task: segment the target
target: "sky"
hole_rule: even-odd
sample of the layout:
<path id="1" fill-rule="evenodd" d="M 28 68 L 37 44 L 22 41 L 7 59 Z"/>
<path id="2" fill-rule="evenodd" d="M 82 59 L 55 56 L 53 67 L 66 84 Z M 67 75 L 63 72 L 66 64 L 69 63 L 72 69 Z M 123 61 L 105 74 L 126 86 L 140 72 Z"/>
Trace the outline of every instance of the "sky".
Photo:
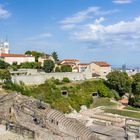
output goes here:
<path id="1" fill-rule="evenodd" d="M 11 53 L 23 53 L 29 50 L 34 50 L 47 53 L 57 52 L 60 59 L 79 59 L 83 63 L 94 61 L 106 61 L 113 66 L 120 66 L 123 64 L 130 66 L 136 66 L 140 67 L 140 0 L 0 0 L 0 40 L 2 41 L 7 38 L 10 43 L 10 47 Z"/>

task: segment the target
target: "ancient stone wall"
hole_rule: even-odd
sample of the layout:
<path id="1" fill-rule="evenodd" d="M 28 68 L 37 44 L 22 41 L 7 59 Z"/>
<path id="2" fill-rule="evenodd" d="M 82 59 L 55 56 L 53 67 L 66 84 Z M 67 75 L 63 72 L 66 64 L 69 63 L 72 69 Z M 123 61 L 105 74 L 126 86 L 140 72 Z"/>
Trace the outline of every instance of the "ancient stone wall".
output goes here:
<path id="1" fill-rule="evenodd" d="M 26 75 L 18 75 L 12 76 L 12 80 L 14 83 L 18 83 L 18 85 L 21 81 L 28 85 L 38 85 L 43 83 L 48 79 L 52 78 L 53 76 L 56 79 L 62 80 L 64 77 L 68 77 L 71 81 L 83 80 L 87 79 L 91 79 L 92 77 L 92 73 L 88 72 L 84 73 L 76 73 L 69 72 L 65 73 L 48 73 L 44 74 L 38 73 L 40 74 Z"/>

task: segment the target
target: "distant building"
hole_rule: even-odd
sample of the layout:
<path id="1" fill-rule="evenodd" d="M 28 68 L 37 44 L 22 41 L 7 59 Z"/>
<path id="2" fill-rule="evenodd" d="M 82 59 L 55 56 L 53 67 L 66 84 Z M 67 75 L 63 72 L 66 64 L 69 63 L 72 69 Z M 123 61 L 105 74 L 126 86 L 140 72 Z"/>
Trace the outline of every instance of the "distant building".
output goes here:
<path id="1" fill-rule="evenodd" d="M 76 59 L 65 59 L 60 61 L 56 64 L 61 65 L 70 65 L 72 68 L 72 72 L 79 72 L 78 65 L 80 61 Z"/>
<path id="2" fill-rule="evenodd" d="M 44 61 L 47 60 L 52 60 L 54 62 L 55 61 L 53 57 L 51 56 L 53 55 L 46 54 L 38 58 L 38 62 L 40 62 L 42 66 L 44 65 Z"/>
<path id="3" fill-rule="evenodd" d="M 5 42 L 0 42 L 0 55 L 2 53 L 9 54 L 10 52 L 9 46 L 9 42 L 7 41 L 3 41 Z"/>
<path id="4" fill-rule="evenodd" d="M 125 72 L 126 72 L 126 65 L 124 63 L 122 66 L 122 71 Z"/>
<path id="5" fill-rule="evenodd" d="M 18 65 L 25 62 L 35 62 L 35 57 L 31 55 L 21 54 L 11 54 L 1 53 L 0 55 L 0 59 L 1 59 L 6 62 L 10 64 L 13 64 L 15 61 Z"/>
<path id="6" fill-rule="evenodd" d="M 79 72 L 85 72 L 86 71 L 88 66 L 89 66 L 89 63 L 80 63 L 79 65 L 78 63 Z"/>
<path id="7" fill-rule="evenodd" d="M 106 79 L 106 75 L 111 72 L 111 64 L 110 66 L 107 62 L 99 61 L 95 61 L 93 62 L 92 62 L 86 65 L 82 65 L 84 66 L 82 67 L 81 68 L 82 64 L 81 66 L 80 64 L 80 69 L 83 70 L 85 69 L 85 71 L 88 71 L 93 73 L 93 77 L 96 77 Z"/>
<path id="8" fill-rule="evenodd" d="M 89 68 L 89 71 L 95 74 L 96 73 L 98 75 L 100 75 L 100 78 L 106 79 L 106 75 L 111 72 L 111 65 L 106 62 L 100 61 L 93 61 L 95 62 L 91 62 L 87 68 L 88 70 Z"/>

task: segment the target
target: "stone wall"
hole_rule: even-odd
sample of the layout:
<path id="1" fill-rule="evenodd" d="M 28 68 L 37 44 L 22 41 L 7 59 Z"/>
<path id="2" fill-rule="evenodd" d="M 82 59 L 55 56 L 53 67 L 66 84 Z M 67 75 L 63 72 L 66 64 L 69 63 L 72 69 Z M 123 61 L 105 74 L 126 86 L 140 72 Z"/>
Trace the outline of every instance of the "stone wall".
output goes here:
<path id="1" fill-rule="evenodd" d="M 21 81 L 23 82 L 27 85 L 38 85 L 43 83 L 48 79 L 52 78 L 53 76 L 56 79 L 62 80 L 64 77 L 68 77 L 71 81 L 76 81 L 90 79 L 92 78 L 92 73 L 88 72 L 80 73 L 74 73 L 70 72 L 64 73 L 65 72 L 61 73 L 63 72 L 59 73 L 49 73 L 43 74 L 41 73 L 29 75 L 16 75 L 12 76 L 12 80 L 14 83 L 18 83 L 18 85 Z"/>

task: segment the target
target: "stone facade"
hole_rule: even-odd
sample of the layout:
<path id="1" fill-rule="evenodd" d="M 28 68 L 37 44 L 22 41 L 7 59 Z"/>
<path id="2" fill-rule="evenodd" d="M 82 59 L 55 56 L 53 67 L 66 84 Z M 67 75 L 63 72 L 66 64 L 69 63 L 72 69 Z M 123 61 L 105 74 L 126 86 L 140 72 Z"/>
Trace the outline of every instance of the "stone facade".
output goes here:
<path id="1" fill-rule="evenodd" d="M 20 132 L 20 134 L 28 136 L 29 135 L 28 131 L 33 132 L 33 139 L 36 140 L 100 140 L 99 136 L 90 129 L 75 119 L 68 118 L 63 114 L 53 109 L 47 104 L 43 103 L 41 104 L 40 103 L 39 105 L 40 101 L 30 97 L 28 97 L 15 93 L 14 94 L 10 93 L 11 94 L 1 94 L 0 97 L 0 119 L 2 124 L 8 126 L 6 130 L 11 130 L 15 127 L 15 131 L 16 133 Z M 39 106 L 43 104 L 43 109 Z M 18 126 L 18 131 L 16 127 L 16 126 Z"/>
<path id="2" fill-rule="evenodd" d="M 72 72 L 74 73 L 70 72 L 61 72 L 57 73 L 39 73 L 28 75 L 14 75 L 12 76 L 12 80 L 14 83 L 18 83 L 19 85 L 20 81 L 21 81 L 28 85 L 38 85 L 43 83 L 48 79 L 53 78 L 61 80 L 65 77 L 68 77 L 71 81 L 75 81 L 82 80 L 91 79 L 92 77 L 92 73 L 88 72 L 78 73 Z"/>
<path id="3" fill-rule="evenodd" d="M 88 68 L 90 72 L 95 73 L 101 76 L 100 77 L 100 78 L 105 79 L 106 79 L 106 75 L 111 72 L 111 66 L 105 62 L 91 62 L 87 68 L 87 70 Z"/>

